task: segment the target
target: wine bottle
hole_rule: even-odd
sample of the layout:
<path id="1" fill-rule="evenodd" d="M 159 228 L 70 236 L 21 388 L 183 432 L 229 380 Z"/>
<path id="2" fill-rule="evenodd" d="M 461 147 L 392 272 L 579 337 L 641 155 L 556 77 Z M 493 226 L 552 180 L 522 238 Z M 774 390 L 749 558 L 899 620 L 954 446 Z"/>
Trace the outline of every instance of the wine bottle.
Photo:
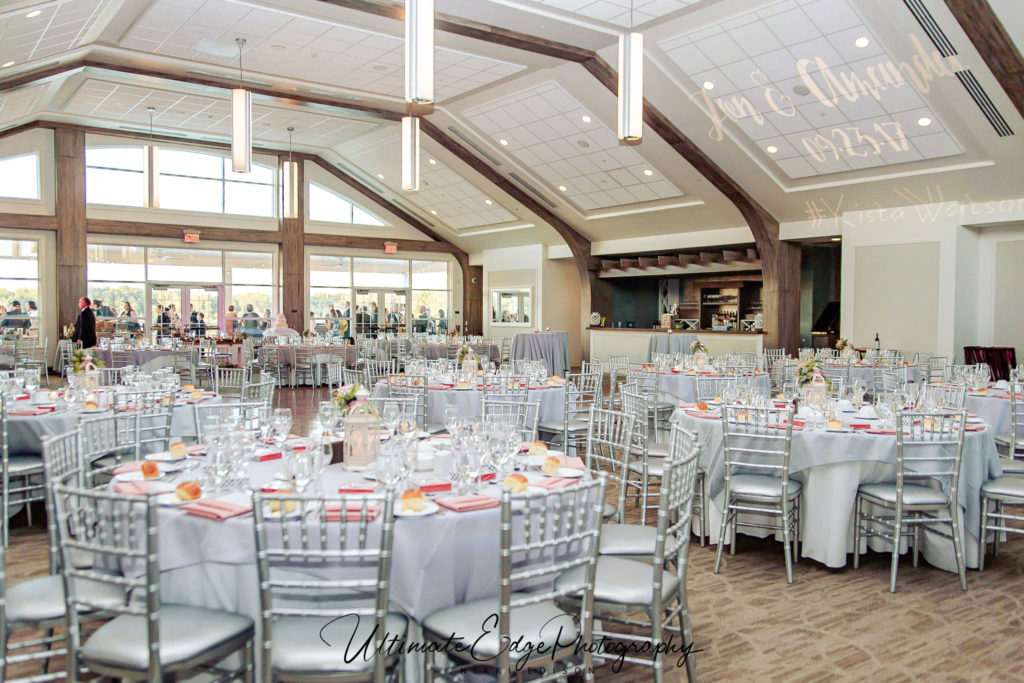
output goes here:
<path id="1" fill-rule="evenodd" d="M 876 333 L 874 341 L 874 349 L 877 351 L 881 350 L 880 349 L 880 342 L 878 333 Z"/>

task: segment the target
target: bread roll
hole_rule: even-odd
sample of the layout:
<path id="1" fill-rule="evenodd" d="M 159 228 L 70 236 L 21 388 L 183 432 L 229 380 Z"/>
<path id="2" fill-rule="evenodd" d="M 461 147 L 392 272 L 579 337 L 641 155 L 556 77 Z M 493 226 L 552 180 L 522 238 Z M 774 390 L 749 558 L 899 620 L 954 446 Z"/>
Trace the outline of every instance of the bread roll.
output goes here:
<path id="1" fill-rule="evenodd" d="M 184 501 L 196 500 L 201 497 L 202 493 L 200 486 L 196 482 L 189 481 L 179 484 L 174 491 L 178 499 Z"/>
<path id="2" fill-rule="evenodd" d="M 503 482 L 503 487 L 510 489 L 511 493 L 516 494 L 525 492 L 528 487 L 528 480 L 523 475 L 516 473 L 507 475 Z"/>
<path id="3" fill-rule="evenodd" d="M 542 466 L 542 472 L 549 475 L 557 475 L 561 465 L 560 460 L 556 457 L 551 456 L 546 458 Z"/>
<path id="4" fill-rule="evenodd" d="M 415 488 L 413 489 L 408 489 L 403 492 L 401 502 L 403 511 L 410 513 L 419 512 L 423 510 L 424 506 L 424 495 L 421 489 Z"/>

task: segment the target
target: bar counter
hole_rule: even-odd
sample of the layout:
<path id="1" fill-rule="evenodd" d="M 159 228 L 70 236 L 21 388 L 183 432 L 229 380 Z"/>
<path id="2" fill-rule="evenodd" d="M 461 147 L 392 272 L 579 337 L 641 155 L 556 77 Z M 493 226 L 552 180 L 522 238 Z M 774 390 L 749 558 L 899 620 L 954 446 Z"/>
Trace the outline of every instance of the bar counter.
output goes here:
<path id="1" fill-rule="evenodd" d="M 650 340 L 653 335 L 677 336 L 686 335 L 699 339 L 707 348 L 711 355 L 746 352 L 763 353 L 764 332 L 715 331 L 705 330 L 674 331 L 670 334 L 659 329 L 625 328 L 614 328 L 590 326 L 590 353 L 592 358 L 606 361 L 609 355 L 628 355 L 631 362 L 647 362 Z"/>

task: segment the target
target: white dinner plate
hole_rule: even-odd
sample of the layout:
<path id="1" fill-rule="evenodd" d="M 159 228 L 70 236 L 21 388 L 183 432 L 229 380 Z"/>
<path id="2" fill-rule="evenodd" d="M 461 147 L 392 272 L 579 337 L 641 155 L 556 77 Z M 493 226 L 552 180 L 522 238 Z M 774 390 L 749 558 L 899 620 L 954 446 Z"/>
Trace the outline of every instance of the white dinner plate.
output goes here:
<path id="1" fill-rule="evenodd" d="M 560 467 L 555 476 L 567 478 L 579 478 L 584 476 L 585 470 L 574 468 Z M 553 475 L 545 475 L 549 477 Z"/>
<path id="2" fill-rule="evenodd" d="M 984 424 L 985 422 L 982 418 L 972 417 L 974 418 L 971 417 L 967 418 L 967 423 L 970 424 Z"/>
<path id="3" fill-rule="evenodd" d="M 167 471 L 161 467 L 160 474 L 156 477 L 152 477 L 148 478 L 144 477 L 141 471 L 127 472 L 115 475 L 111 480 L 115 482 L 128 482 L 151 481 L 158 480 L 167 474 Z"/>
<path id="4" fill-rule="evenodd" d="M 851 431 L 851 429 L 847 428 L 841 428 L 837 429 L 829 428 L 830 429 L 826 429 L 826 431 L 834 433 L 847 433 Z"/>
<path id="5" fill-rule="evenodd" d="M 394 515 L 397 517 L 423 517 L 432 515 L 438 512 L 439 508 L 438 504 L 429 500 L 424 500 L 423 509 L 419 511 L 413 511 L 407 512 L 403 509 L 400 500 L 394 509 Z"/>
<path id="6" fill-rule="evenodd" d="M 272 512 L 268 503 L 264 503 L 264 517 L 270 519 L 280 519 L 282 516 L 280 507 L 276 512 Z M 295 509 L 284 514 L 284 519 L 298 519 L 302 514 L 300 505 L 297 502 Z"/>
<path id="7" fill-rule="evenodd" d="M 206 497 L 203 495 L 196 499 L 190 500 L 180 500 L 177 496 L 174 490 L 157 495 L 157 503 L 163 506 L 175 507 L 202 500 Z"/>

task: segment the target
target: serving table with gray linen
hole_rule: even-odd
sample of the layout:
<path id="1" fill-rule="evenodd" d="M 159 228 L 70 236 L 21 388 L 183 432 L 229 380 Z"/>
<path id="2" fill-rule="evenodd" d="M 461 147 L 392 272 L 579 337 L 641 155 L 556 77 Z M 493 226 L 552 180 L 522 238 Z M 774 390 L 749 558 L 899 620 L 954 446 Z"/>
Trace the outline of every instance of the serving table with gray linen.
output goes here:
<path id="1" fill-rule="evenodd" d="M 993 431 L 997 435 L 1008 435 L 1011 431 L 1011 402 L 1007 392 L 989 388 L 985 394 L 980 394 L 968 392 L 965 405 L 966 409 L 984 421 Z"/>
<path id="2" fill-rule="evenodd" d="M 568 333 L 563 331 L 549 332 L 519 333 L 513 336 L 511 347 L 510 359 L 544 360 L 546 364 L 550 375 L 564 376 L 571 367 L 569 359 L 568 346 Z"/>
<path id="3" fill-rule="evenodd" d="M 682 333 L 654 333 L 649 336 L 648 344 L 647 361 L 652 361 L 654 353 L 673 354 L 680 354 L 689 353 L 690 345 L 699 338 L 695 335 Z"/>
<path id="4" fill-rule="evenodd" d="M 859 484 L 896 481 L 896 435 L 864 433 L 861 429 L 844 432 L 805 429 L 793 431 L 790 464 L 792 478 L 803 483 L 800 515 L 801 557 L 809 557 L 833 568 L 846 567 L 847 553 L 853 552 L 854 503 Z M 968 432 L 965 436 L 958 496 L 961 511 L 962 539 L 967 567 L 978 567 L 977 543 L 980 524 L 980 488 L 985 482 L 1002 474 L 991 428 Z M 696 417 L 678 408 L 672 418 L 686 429 L 696 433 L 701 446 L 700 463 L 707 475 L 707 485 L 712 504 L 708 506 L 709 530 L 712 543 L 718 543 L 724 498 L 724 454 L 721 419 Z M 930 564 L 948 571 L 956 571 L 952 542 L 924 530 L 921 535 L 921 550 Z M 892 551 L 883 539 L 872 538 L 869 547 L 882 552 Z M 864 420 L 853 417 L 844 419 L 844 425 Z"/>
<path id="5" fill-rule="evenodd" d="M 133 358 L 132 365 L 145 372 L 160 368 L 173 366 L 175 350 L 155 347 L 141 349 L 125 349 L 132 353 Z M 111 348 L 96 348 L 90 350 L 94 357 L 102 361 L 106 367 L 113 367 Z M 181 350 L 189 350 L 193 352 L 192 360 L 194 364 L 198 359 L 198 347 L 187 347 Z"/>
<path id="6" fill-rule="evenodd" d="M 9 452 L 13 455 L 41 455 L 43 440 L 74 430 L 80 420 L 109 414 L 109 410 L 84 412 L 79 408 L 70 408 L 63 406 L 47 414 L 25 416 L 9 415 L 7 419 Z M 179 399 L 172 412 L 171 437 L 193 438 L 197 435 L 194 400 L 190 399 Z M 210 405 L 219 403 L 223 400 L 218 396 L 204 397 L 202 402 Z"/>

